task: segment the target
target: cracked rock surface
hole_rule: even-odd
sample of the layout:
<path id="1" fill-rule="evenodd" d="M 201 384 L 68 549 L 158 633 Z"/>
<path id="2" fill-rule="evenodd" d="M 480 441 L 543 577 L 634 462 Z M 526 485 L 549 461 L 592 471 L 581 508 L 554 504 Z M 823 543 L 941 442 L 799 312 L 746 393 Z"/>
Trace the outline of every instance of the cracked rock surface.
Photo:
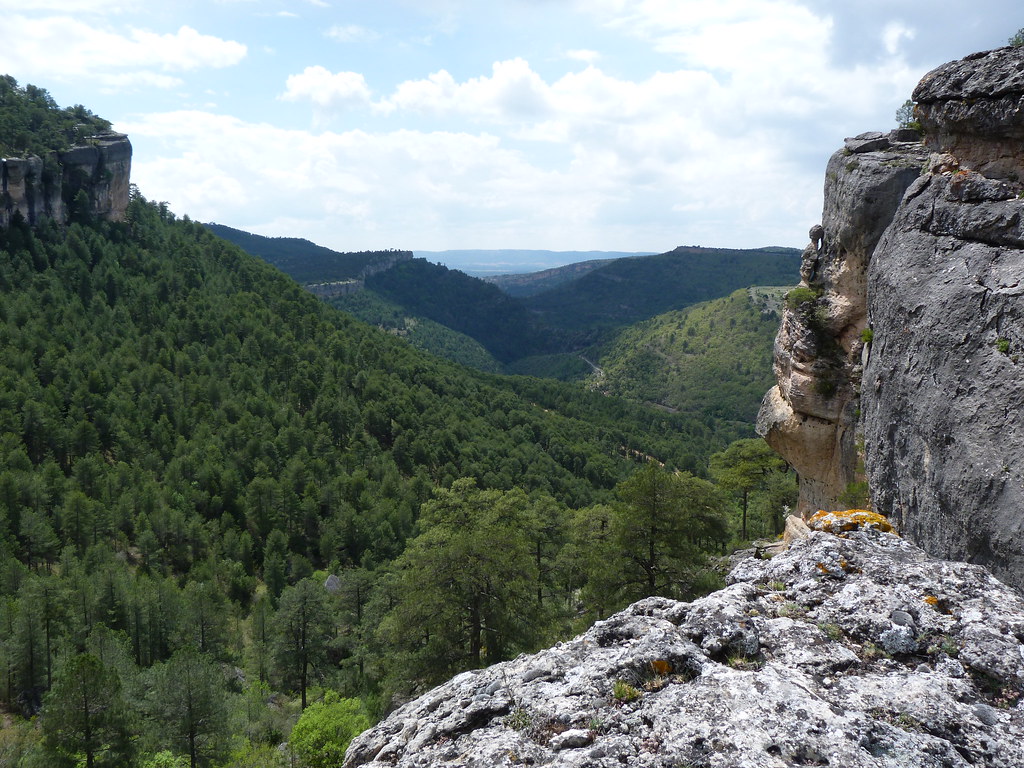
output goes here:
<path id="1" fill-rule="evenodd" d="M 581 636 L 533 655 L 463 674 L 397 710 L 351 743 L 344 766 L 513 766 L 779 768 L 800 764 L 866 768 L 987 766 L 1009 768 L 1024 765 L 1024 710 L 1018 705 L 1024 682 L 1024 599 L 980 566 L 931 559 L 920 549 L 892 534 L 868 530 L 838 536 L 816 531 L 770 560 L 746 559 L 733 568 L 728 587 L 689 604 L 651 597 L 597 624 Z"/>

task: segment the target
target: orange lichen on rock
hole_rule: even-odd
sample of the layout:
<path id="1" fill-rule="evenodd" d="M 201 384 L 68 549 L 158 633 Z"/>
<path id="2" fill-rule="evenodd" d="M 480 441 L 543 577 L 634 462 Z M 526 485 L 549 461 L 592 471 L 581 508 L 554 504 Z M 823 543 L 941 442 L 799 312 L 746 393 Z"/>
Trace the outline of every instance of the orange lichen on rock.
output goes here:
<path id="1" fill-rule="evenodd" d="M 890 522 L 882 515 L 866 510 L 856 509 L 841 511 L 830 511 L 820 510 L 807 521 L 807 525 L 811 529 L 839 535 L 843 533 L 859 529 L 873 529 L 884 532 L 895 533 L 894 529 Z"/>
<path id="2" fill-rule="evenodd" d="M 672 670 L 672 663 L 666 660 L 657 659 L 650 662 L 651 668 L 656 675 L 664 677 L 670 674 Z"/>

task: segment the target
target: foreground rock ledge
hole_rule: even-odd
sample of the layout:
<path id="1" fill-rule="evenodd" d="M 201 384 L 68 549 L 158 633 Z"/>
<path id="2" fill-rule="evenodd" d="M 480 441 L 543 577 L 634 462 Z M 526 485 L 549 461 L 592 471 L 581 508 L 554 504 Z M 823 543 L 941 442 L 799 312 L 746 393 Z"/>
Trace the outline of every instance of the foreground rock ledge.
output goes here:
<path id="1" fill-rule="evenodd" d="M 1024 710 L 1018 704 L 1024 684 L 1024 600 L 978 565 L 935 560 L 894 534 L 854 531 L 843 538 L 817 531 L 770 560 L 745 559 L 731 573 L 729 587 L 689 604 L 651 597 L 595 625 L 580 637 L 543 652 L 461 675 L 404 706 L 351 743 L 344 766 L 660 766 L 779 768 L 796 764 L 857 767 L 1024 766 Z"/>

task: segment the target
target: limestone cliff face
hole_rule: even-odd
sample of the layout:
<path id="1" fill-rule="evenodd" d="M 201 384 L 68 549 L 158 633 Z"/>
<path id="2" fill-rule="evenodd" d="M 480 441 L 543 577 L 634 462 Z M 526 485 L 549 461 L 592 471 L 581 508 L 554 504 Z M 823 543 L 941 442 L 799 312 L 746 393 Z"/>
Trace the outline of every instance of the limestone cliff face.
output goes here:
<path id="1" fill-rule="evenodd" d="M 87 192 L 92 216 L 118 221 L 123 219 L 128 205 L 132 149 L 128 138 L 122 134 L 104 133 L 93 137 L 67 151 L 54 153 L 45 159 L 36 157 L 0 159 L 0 226 L 7 226 L 17 214 L 32 226 L 43 218 L 51 218 L 63 223 L 67 220 L 69 204 L 81 190 Z"/>
<path id="2" fill-rule="evenodd" d="M 862 333 L 867 326 L 867 275 L 873 252 L 907 188 L 920 174 L 928 156 L 916 132 L 896 131 L 889 134 L 872 133 L 846 140 L 846 146 L 833 155 L 827 166 L 822 224 L 811 231 L 813 241 L 804 251 L 800 286 L 788 296 L 775 346 L 775 373 L 779 384 L 766 395 L 758 420 L 758 431 L 797 470 L 801 484 L 798 511 L 805 515 L 821 508 L 835 508 L 840 495 L 854 479 L 858 401 L 865 351 Z"/>
<path id="3" fill-rule="evenodd" d="M 903 532 L 935 555 L 983 563 L 1014 585 L 1024 584 L 1024 217 L 1024 48 L 1003 48 L 947 64 L 926 75 L 914 93 L 925 141 L 906 143 L 904 133 L 861 135 L 830 159 L 826 178 L 821 247 L 807 249 L 803 272 L 806 301 L 787 311 L 775 346 L 778 386 L 765 397 L 758 430 L 801 474 L 800 512 L 833 507 L 855 470 L 854 433 L 862 429 L 873 506 L 896 521 Z M 871 344 L 860 341 L 863 328 L 870 328 Z"/>
<path id="4" fill-rule="evenodd" d="M 548 765 L 563 768 L 617 768 L 621 766 L 727 768 L 783 768 L 796 765 L 827 765 L 848 768 L 944 768 L 978 765 L 1013 768 L 1024 765 L 1024 708 L 1017 705 L 1024 682 L 1024 599 L 976 565 L 931 560 L 919 549 L 892 534 L 866 530 L 839 537 L 818 530 L 770 560 L 747 559 L 734 568 L 727 588 L 689 604 L 651 597 L 594 626 L 583 635 L 539 653 L 462 675 L 402 707 L 351 743 L 343 765 L 400 768 Z"/>
<path id="5" fill-rule="evenodd" d="M 876 507 L 896 519 L 907 534 L 937 555 L 984 563 L 1007 581 L 1024 587 L 1024 202 L 1024 111 L 1024 49 L 1009 48 L 978 55 L 940 67 L 922 80 L 914 95 L 933 157 L 931 169 L 910 188 L 878 247 L 869 272 L 869 312 L 876 336 L 863 383 L 867 464 Z"/>

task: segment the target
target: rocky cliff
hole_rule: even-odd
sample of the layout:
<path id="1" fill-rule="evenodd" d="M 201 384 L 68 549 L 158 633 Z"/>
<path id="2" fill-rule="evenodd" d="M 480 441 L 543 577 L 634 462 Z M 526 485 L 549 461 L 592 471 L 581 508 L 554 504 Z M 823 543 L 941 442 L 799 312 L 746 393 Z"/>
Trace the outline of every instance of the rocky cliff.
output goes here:
<path id="1" fill-rule="evenodd" d="M 33 225 L 43 218 L 66 222 L 80 190 L 87 194 L 90 215 L 111 220 L 122 220 L 128 205 L 132 149 L 128 138 L 122 134 L 105 133 L 93 137 L 63 152 L 55 152 L 45 158 L 36 157 L 0 159 L 0 226 L 7 226 L 16 216 Z"/>
<path id="2" fill-rule="evenodd" d="M 891 221 L 905 191 L 920 174 L 929 154 L 914 131 L 895 131 L 889 134 L 870 133 L 846 140 L 844 148 L 834 154 L 827 165 L 822 223 L 811 230 L 812 241 L 803 252 L 800 286 L 788 295 L 775 345 L 775 372 L 778 383 L 766 396 L 758 420 L 758 431 L 797 471 L 800 481 L 799 512 L 806 515 L 823 508 L 835 508 L 846 487 L 853 481 L 856 464 L 856 430 L 865 347 L 868 268 L 877 243 Z"/>
<path id="3" fill-rule="evenodd" d="M 452 767 L 534 765 L 599 768 L 623 766 L 726 768 L 781 768 L 794 765 L 829 765 L 847 768 L 929 768 L 983 765 L 1001 768 L 1024 765 L 1024 709 L 1017 706 L 1024 683 L 1024 600 L 977 565 L 935 560 L 899 537 L 870 528 L 841 535 L 816 530 L 770 560 L 746 559 L 732 571 L 729 587 L 689 604 L 651 597 L 598 624 L 577 638 L 540 653 L 461 675 L 401 708 L 351 743 L 343 766 Z M 839 531 L 846 526 L 826 519 L 817 527 Z"/>
<path id="4" fill-rule="evenodd" d="M 896 519 L 904 532 L 936 555 L 984 563 L 1007 581 L 1024 587 L 1024 219 L 1024 48 L 1005 48 L 951 63 L 927 74 L 913 94 L 929 148 L 935 153 L 927 172 L 912 184 L 877 248 L 869 272 L 869 317 L 876 334 L 864 378 L 863 403 L 867 465 L 875 506 Z"/>
<path id="5" fill-rule="evenodd" d="M 865 134 L 849 141 L 828 163 L 822 224 L 804 255 L 801 289 L 792 294 L 776 344 L 777 386 L 764 398 L 758 430 L 799 471 L 801 487 L 800 512 L 833 507 L 856 474 L 858 430 L 862 430 L 865 464 L 875 509 L 893 518 L 904 533 L 935 555 L 984 563 L 1013 585 L 1024 586 L 1024 437 L 1021 420 L 1024 397 L 1024 304 L 1021 300 L 1024 271 L 1024 48 L 1004 48 L 948 64 L 926 75 L 914 93 L 924 142 L 911 133 Z"/>

